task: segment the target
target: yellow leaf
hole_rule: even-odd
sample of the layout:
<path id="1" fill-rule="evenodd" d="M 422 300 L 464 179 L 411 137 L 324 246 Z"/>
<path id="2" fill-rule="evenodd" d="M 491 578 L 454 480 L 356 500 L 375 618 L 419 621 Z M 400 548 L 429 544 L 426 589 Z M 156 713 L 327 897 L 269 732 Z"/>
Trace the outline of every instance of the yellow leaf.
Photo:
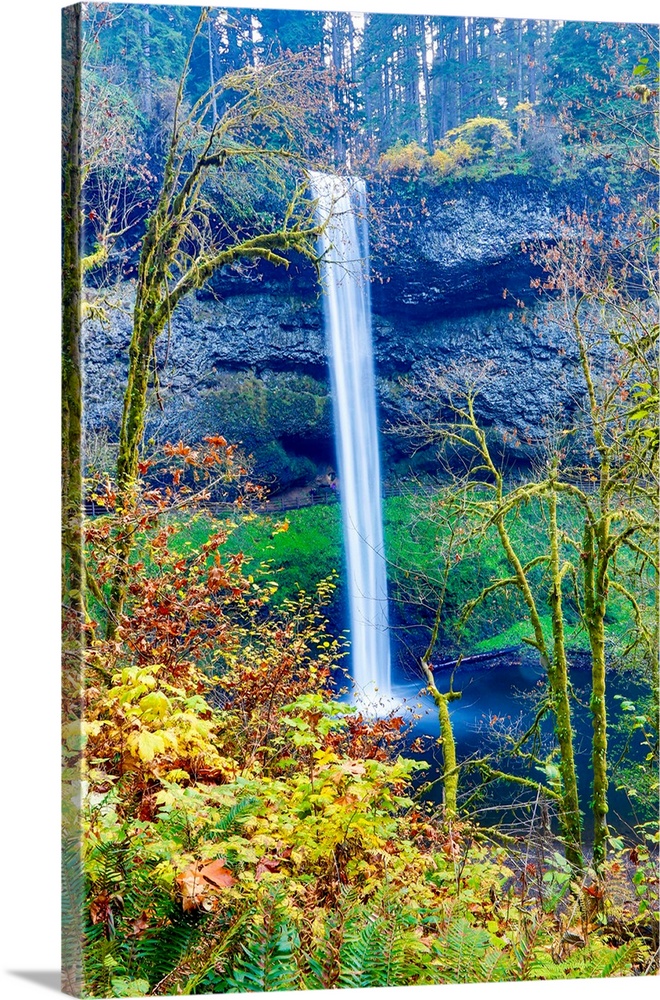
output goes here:
<path id="1" fill-rule="evenodd" d="M 152 761 L 157 754 L 162 753 L 165 749 L 165 742 L 161 734 L 157 733 L 152 733 L 146 730 L 140 732 L 138 740 L 138 752 L 141 759 L 146 763 Z"/>
<path id="2" fill-rule="evenodd" d="M 167 780 L 175 783 L 184 781 L 189 780 L 190 776 L 186 771 L 180 768 L 174 768 L 174 769 L 167 771 Z"/>
<path id="3" fill-rule="evenodd" d="M 154 691 L 141 698 L 139 705 L 144 715 L 153 718 L 164 718 L 171 708 L 170 702 L 166 695 L 159 691 Z"/>

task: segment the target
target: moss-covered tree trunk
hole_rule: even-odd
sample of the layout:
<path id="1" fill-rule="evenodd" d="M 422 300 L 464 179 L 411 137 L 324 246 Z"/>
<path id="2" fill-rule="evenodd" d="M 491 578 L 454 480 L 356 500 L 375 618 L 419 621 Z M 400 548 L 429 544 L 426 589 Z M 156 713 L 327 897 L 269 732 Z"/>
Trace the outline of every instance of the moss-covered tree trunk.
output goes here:
<path id="1" fill-rule="evenodd" d="M 137 476 L 139 456 L 144 432 L 147 408 L 150 370 L 156 339 L 160 331 L 149 309 L 144 306 L 145 293 L 143 275 L 140 276 L 134 311 L 133 331 L 129 352 L 129 365 L 120 436 L 117 466 L 117 480 L 119 491 L 119 502 L 125 510 L 131 502 L 131 493 Z M 114 637 L 123 607 L 129 578 L 129 563 L 132 544 L 130 529 L 125 529 L 115 540 L 117 566 L 111 586 L 106 634 L 109 639 Z"/>
<path id="2" fill-rule="evenodd" d="M 550 564 L 550 587 L 549 602 L 551 611 L 553 638 L 553 656 L 547 670 L 555 718 L 555 730 L 560 750 L 560 771 L 562 782 L 562 822 L 566 838 L 566 857 L 573 867 L 580 870 L 583 864 L 581 849 L 581 822 L 576 768 L 574 756 L 573 735 L 569 696 L 568 672 L 565 646 L 562 592 L 562 579 L 563 575 L 559 547 L 559 533 L 557 519 L 557 494 L 551 483 L 549 495 Z"/>
<path id="3" fill-rule="evenodd" d="M 457 800 L 459 773 L 457 762 L 456 747 L 448 705 L 450 701 L 460 698 L 460 694 L 451 690 L 447 693 L 441 692 L 437 687 L 430 664 L 425 656 L 421 661 L 422 669 L 427 682 L 427 686 L 433 698 L 438 710 L 440 734 L 439 743 L 442 754 L 442 779 L 444 795 L 444 807 L 446 819 L 450 820 L 456 817 L 458 810 Z"/>
<path id="4" fill-rule="evenodd" d="M 458 810 L 457 798 L 458 788 L 458 774 L 456 748 L 448 705 L 450 698 L 446 695 L 436 690 L 434 698 L 438 708 L 443 760 L 443 774 L 445 801 L 445 814 L 448 819 L 454 818 Z"/>
<path id="5" fill-rule="evenodd" d="M 80 158 L 81 124 L 81 17 L 80 7 L 73 7 L 63 18 L 63 67 L 62 90 L 63 109 L 62 134 L 62 479 L 61 488 L 62 518 L 62 587 L 64 608 L 83 613 L 82 510 L 82 389 L 80 348 L 82 267 L 81 262 L 81 165 Z"/>
<path id="6" fill-rule="evenodd" d="M 204 126 L 205 115 L 214 107 L 215 87 L 196 104 L 191 116 L 183 113 L 184 90 L 195 43 L 209 15 L 203 10 L 192 38 L 179 85 L 173 116 L 172 135 L 164 165 L 162 185 L 142 243 L 117 464 L 118 500 L 125 513 L 130 510 L 147 414 L 148 392 L 155 355 L 155 345 L 181 299 L 201 286 L 221 268 L 246 259 L 264 259 L 273 264 L 289 266 L 282 250 L 295 250 L 317 264 L 316 241 L 326 224 L 315 221 L 313 204 L 301 198 L 302 187 L 295 190 L 276 230 L 249 237 L 223 235 L 216 241 L 203 192 L 209 171 L 225 169 L 226 160 L 235 154 L 246 162 L 270 163 L 276 170 L 294 154 L 286 145 L 292 138 L 285 103 L 273 99 L 269 87 L 276 93 L 276 72 L 266 82 L 257 74 L 246 73 L 235 90 L 244 95 L 207 131 Z M 107 635 L 114 636 L 122 612 L 128 581 L 131 546 L 130 529 L 126 529 L 115 539 L 117 562 L 107 610 Z M 270 148 L 263 143 L 262 127 L 271 128 L 282 116 L 286 140 L 283 148 Z"/>
<path id="7" fill-rule="evenodd" d="M 560 751 L 560 770 L 562 785 L 560 805 L 560 819 L 565 839 L 567 860 L 578 872 L 583 866 L 581 843 L 579 800 L 573 746 L 573 736 L 568 695 L 568 680 L 563 631 L 563 614 L 556 514 L 556 495 L 550 490 L 550 526 L 551 604 L 553 635 L 553 649 L 549 651 L 536 601 L 527 578 L 527 574 L 514 548 L 502 515 L 496 522 L 501 541 L 528 609 L 530 619 L 534 632 L 533 644 L 538 651 L 547 671 L 555 723 L 554 727 Z"/>
<path id="8" fill-rule="evenodd" d="M 583 542 L 584 618 L 590 645 L 592 660 L 592 686 L 590 704 L 592 719 L 592 761 L 593 771 L 592 804 L 594 824 L 594 865 L 599 866 L 606 858 L 608 829 L 607 822 L 608 800 L 605 628 L 605 619 L 608 595 L 608 565 L 617 547 L 611 531 L 612 459 L 615 452 L 616 441 L 608 439 L 604 430 L 606 410 L 599 401 L 592 373 L 591 358 L 579 323 L 579 302 L 573 314 L 573 324 L 579 349 L 582 370 L 587 388 L 594 442 L 599 458 L 598 514 L 594 516 L 588 510 Z"/>
<path id="9" fill-rule="evenodd" d="M 607 548 L 609 518 L 604 518 L 596 525 L 596 531 L 588 522 L 585 528 L 583 556 L 584 566 L 585 621 L 590 645 L 592 661 L 592 686 L 590 704 L 593 731 L 592 742 L 593 787 L 592 796 L 592 806 L 594 822 L 594 863 L 598 866 L 606 859 L 608 828 L 607 821 L 608 803 L 606 677 L 605 634 L 605 615 L 607 604 L 607 562 L 603 553 Z"/>

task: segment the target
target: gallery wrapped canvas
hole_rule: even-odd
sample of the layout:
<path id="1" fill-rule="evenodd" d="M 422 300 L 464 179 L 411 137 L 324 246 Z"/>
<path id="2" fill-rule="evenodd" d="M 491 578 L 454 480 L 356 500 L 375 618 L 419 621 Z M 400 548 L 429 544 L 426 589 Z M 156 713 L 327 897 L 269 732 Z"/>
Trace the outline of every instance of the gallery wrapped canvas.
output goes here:
<path id="1" fill-rule="evenodd" d="M 657 650 L 658 26 L 420 14 L 145 5 L 82 3 L 63 11 L 62 496 L 63 526 L 63 983 L 76 996 L 122 997 L 649 975 L 658 969 L 658 663 Z"/>

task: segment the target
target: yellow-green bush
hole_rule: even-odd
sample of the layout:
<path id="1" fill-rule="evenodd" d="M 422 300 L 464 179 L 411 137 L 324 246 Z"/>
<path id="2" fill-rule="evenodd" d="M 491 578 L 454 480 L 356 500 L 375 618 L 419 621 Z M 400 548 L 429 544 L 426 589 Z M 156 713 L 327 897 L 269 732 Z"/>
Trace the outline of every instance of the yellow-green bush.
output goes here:
<path id="1" fill-rule="evenodd" d="M 513 144 L 513 136 L 509 124 L 503 119 L 481 116 L 477 116 L 448 131 L 443 142 L 446 143 L 448 139 L 451 145 L 456 142 L 464 142 L 473 147 L 478 154 L 489 153 L 496 153 L 511 148 Z"/>
<path id="2" fill-rule="evenodd" d="M 379 165 L 381 172 L 388 174 L 419 174 L 428 159 L 428 153 L 415 141 L 404 144 L 399 140 L 393 146 L 380 156 Z"/>
<path id="3" fill-rule="evenodd" d="M 429 159 L 429 166 L 444 176 L 454 173 L 457 169 L 473 160 L 479 155 L 479 151 L 470 145 L 461 137 L 445 146 L 438 147 Z"/>
<path id="4" fill-rule="evenodd" d="M 405 144 L 399 140 L 379 158 L 380 173 L 391 176 L 403 176 L 407 179 L 416 179 L 421 176 L 432 182 L 440 177 L 458 176 L 465 167 L 489 163 L 498 156 L 511 152 L 514 148 L 514 137 L 507 120 L 491 117 L 477 116 L 448 131 L 443 139 L 437 144 L 434 153 L 430 156 L 416 140 Z"/>

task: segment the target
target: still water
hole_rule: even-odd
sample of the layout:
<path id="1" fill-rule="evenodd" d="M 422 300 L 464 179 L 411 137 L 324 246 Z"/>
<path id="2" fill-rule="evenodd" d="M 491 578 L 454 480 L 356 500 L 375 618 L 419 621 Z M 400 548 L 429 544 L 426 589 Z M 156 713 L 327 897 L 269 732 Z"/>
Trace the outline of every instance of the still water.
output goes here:
<path id="1" fill-rule="evenodd" d="M 544 777 L 534 765 L 507 760 L 506 748 L 531 725 L 545 690 L 545 672 L 534 655 L 524 650 L 519 654 L 509 654 L 506 658 L 457 669 L 453 689 L 462 692 L 462 698 L 449 704 L 459 763 L 491 755 L 491 767 L 537 780 Z M 645 694 L 645 685 L 630 674 L 610 670 L 608 678 L 607 703 L 609 728 L 609 762 L 614 771 L 609 797 L 611 827 L 624 834 L 645 817 L 640 800 L 628 794 L 630 787 L 621 766 L 643 761 L 646 753 L 640 733 L 633 733 L 629 740 L 621 729 L 621 723 L 631 717 L 621 708 L 623 699 L 637 700 Z M 535 798 L 534 793 L 504 781 L 497 781 L 484 786 L 478 772 L 469 769 L 461 777 L 461 797 L 478 820 L 485 825 L 500 823 L 523 826 L 528 821 Z M 574 694 L 572 705 L 575 750 L 580 798 L 582 804 L 585 840 L 591 837 L 590 799 L 591 773 L 591 721 L 589 709 L 590 674 L 588 656 L 580 655 L 574 658 L 571 673 Z M 413 755 L 431 764 L 424 778 L 431 781 L 440 775 L 439 726 L 436 708 L 430 696 L 421 694 L 423 682 L 399 675 L 391 689 L 411 727 L 409 742 L 418 737 L 425 737 L 425 750 Z M 541 722 L 537 757 L 548 760 L 555 746 L 550 715 Z M 448 691 L 451 670 L 439 669 L 435 675 L 439 690 Z M 442 789 L 438 786 L 429 794 L 432 799 L 440 799 Z"/>

